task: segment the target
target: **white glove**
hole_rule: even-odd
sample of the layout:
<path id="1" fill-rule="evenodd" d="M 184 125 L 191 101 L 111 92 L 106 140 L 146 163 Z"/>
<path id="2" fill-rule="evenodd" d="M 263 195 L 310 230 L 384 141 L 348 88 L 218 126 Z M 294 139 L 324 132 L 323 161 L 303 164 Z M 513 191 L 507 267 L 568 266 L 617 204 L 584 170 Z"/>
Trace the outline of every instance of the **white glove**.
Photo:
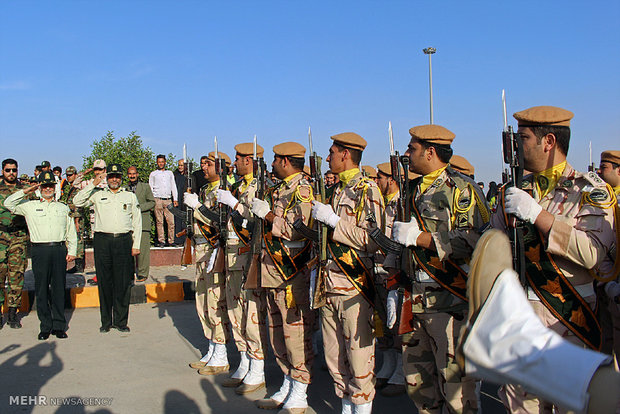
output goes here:
<path id="1" fill-rule="evenodd" d="M 229 190 L 225 190 L 219 189 L 217 190 L 216 191 L 216 195 L 218 202 L 219 202 L 226 205 L 231 208 L 233 208 L 237 205 L 238 201 L 232 194 Z"/>
<path id="2" fill-rule="evenodd" d="M 198 199 L 198 195 L 193 193 L 189 193 L 185 192 L 183 198 L 183 203 L 187 206 L 193 209 L 197 209 L 201 204 Z"/>
<path id="3" fill-rule="evenodd" d="M 397 306 L 398 298 L 398 290 L 390 290 L 388 294 L 387 301 L 387 328 L 392 329 L 396 322 L 397 316 L 396 310 Z"/>
<path id="4" fill-rule="evenodd" d="M 417 240 L 420 234 L 422 233 L 416 220 L 412 218 L 411 222 L 406 223 L 397 221 L 393 223 L 391 239 L 407 247 L 413 246 L 417 246 Z"/>
<path id="5" fill-rule="evenodd" d="M 317 201 L 313 201 L 312 212 L 312 217 L 318 221 L 322 223 L 326 224 L 333 228 L 335 227 L 340 219 L 339 215 L 336 215 L 331 205 L 321 203 Z"/>
<path id="6" fill-rule="evenodd" d="M 608 297 L 612 300 L 617 296 L 620 295 L 620 285 L 617 283 L 613 281 L 606 283 L 604 288 L 606 293 Z"/>
<path id="7" fill-rule="evenodd" d="M 526 192 L 515 187 L 509 187 L 505 193 L 505 212 L 513 215 L 520 219 L 528 222 L 534 224 L 538 215 L 542 212 L 542 207 Z"/>
<path id="8" fill-rule="evenodd" d="M 252 199 L 251 212 L 258 217 L 262 219 L 266 218 L 265 217 L 271 210 L 267 201 L 261 200 L 257 198 Z"/>

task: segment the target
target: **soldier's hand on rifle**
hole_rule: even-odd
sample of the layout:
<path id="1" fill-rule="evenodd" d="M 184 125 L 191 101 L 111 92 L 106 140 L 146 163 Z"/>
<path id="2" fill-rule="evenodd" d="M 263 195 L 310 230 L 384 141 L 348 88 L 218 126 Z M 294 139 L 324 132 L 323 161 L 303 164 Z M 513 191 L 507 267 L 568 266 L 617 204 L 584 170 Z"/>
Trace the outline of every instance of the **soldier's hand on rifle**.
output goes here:
<path id="1" fill-rule="evenodd" d="M 534 224 L 543 209 L 527 192 L 515 187 L 509 187 L 505 193 L 505 212 L 513 215 L 520 219 L 528 222 Z"/>
<path id="2" fill-rule="evenodd" d="M 252 199 L 251 212 L 258 217 L 262 219 L 264 219 L 271 210 L 268 202 L 261 200 L 257 198 Z"/>
<path id="3" fill-rule="evenodd" d="M 317 201 L 313 201 L 312 212 L 312 217 L 318 221 L 322 223 L 327 224 L 334 229 L 340 219 L 339 215 L 336 215 L 331 205 L 321 203 Z"/>
<path id="4" fill-rule="evenodd" d="M 392 230 L 392 240 L 393 240 L 405 246 L 409 247 L 413 246 L 417 246 L 417 239 L 422 233 L 416 220 L 411 220 L 413 221 L 407 223 L 396 221 L 394 222 Z"/>
<path id="5" fill-rule="evenodd" d="M 229 190 L 225 190 L 219 189 L 216 192 L 217 201 L 228 206 L 229 207 L 234 209 L 234 207 L 238 204 L 238 200 L 232 194 Z"/>
<path id="6" fill-rule="evenodd" d="M 198 195 L 193 193 L 184 193 L 183 200 L 184 204 L 189 207 L 195 210 L 196 209 L 202 204 L 199 202 Z"/>
<path id="7" fill-rule="evenodd" d="M 396 313 L 398 298 L 398 290 L 390 290 L 388 294 L 387 301 L 387 328 L 392 329 L 395 324 L 397 317 L 397 311 Z"/>

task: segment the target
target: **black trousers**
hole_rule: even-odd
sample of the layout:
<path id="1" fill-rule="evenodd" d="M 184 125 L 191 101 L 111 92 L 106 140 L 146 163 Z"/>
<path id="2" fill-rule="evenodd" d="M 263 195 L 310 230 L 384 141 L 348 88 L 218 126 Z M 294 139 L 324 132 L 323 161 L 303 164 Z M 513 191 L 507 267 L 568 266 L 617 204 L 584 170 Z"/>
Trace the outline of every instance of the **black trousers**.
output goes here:
<path id="1" fill-rule="evenodd" d="M 131 251 L 133 242 L 131 232 L 117 237 L 111 234 L 96 232 L 93 239 L 94 256 L 98 285 L 99 300 L 100 304 L 101 326 L 107 328 L 112 326 L 127 327 L 131 288 L 133 280 L 134 260 Z"/>
<path id="2" fill-rule="evenodd" d="M 37 314 L 40 321 L 40 332 L 49 332 L 52 330 L 66 330 L 66 322 L 64 310 L 65 300 L 66 270 L 67 263 L 66 260 L 67 251 L 65 245 L 57 245 L 51 246 L 33 244 L 31 249 L 32 267 L 35 280 L 35 291 Z"/>

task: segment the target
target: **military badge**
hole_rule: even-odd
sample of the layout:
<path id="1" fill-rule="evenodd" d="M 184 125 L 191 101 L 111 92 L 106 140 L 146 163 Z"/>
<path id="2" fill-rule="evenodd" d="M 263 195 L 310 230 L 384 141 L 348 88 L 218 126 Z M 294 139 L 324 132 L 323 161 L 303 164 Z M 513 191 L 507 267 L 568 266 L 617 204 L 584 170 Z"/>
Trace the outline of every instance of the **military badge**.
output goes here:
<path id="1" fill-rule="evenodd" d="M 606 202 L 609 197 L 609 196 L 608 192 L 600 189 L 594 189 L 593 191 L 589 193 L 589 198 L 594 202 Z"/>

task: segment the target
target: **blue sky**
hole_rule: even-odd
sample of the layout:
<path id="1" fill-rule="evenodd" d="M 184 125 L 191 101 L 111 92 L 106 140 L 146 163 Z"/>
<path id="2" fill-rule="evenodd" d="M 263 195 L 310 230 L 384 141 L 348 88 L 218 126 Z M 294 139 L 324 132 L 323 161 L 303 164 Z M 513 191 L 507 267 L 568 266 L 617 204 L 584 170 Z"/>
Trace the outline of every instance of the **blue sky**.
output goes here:
<path id="1" fill-rule="evenodd" d="M 584 171 L 588 162 L 588 144 L 591 140 L 595 162 L 603 149 L 619 149 L 618 131 L 620 84 L 620 1 L 587 2 L 567 1 L 358 1 L 352 2 L 252 1 L 58 1 L 5 1 L 0 3 L 0 157 L 18 158 L 21 172 L 30 172 L 43 158 L 61 166 L 82 165 L 82 156 L 90 152 L 90 143 L 112 129 L 118 137 L 135 130 L 154 152 L 181 154 L 183 141 L 194 158 L 213 150 L 213 136 L 217 134 L 220 147 L 230 155 L 236 143 L 250 141 L 255 133 L 271 162 L 271 146 L 284 141 L 298 141 L 306 146 L 308 125 L 312 126 L 316 150 L 326 157 L 332 134 L 354 130 L 369 141 L 362 163 L 373 165 L 388 160 L 387 124 L 392 121 L 397 149 L 405 150 L 410 126 L 428 123 L 428 61 L 421 49 L 433 45 L 434 121 L 456 133 L 453 148 L 475 165 L 477 178 L 487 181 L 500 178 L 501 89 L 506 89 L 509 114 L 536 105 L 557 105 L 575 112 L 569 161 Z"/>

